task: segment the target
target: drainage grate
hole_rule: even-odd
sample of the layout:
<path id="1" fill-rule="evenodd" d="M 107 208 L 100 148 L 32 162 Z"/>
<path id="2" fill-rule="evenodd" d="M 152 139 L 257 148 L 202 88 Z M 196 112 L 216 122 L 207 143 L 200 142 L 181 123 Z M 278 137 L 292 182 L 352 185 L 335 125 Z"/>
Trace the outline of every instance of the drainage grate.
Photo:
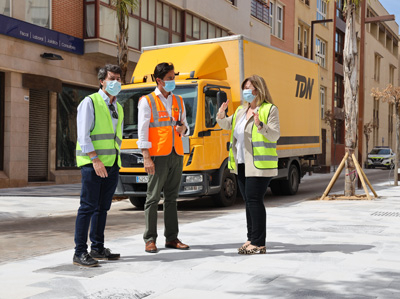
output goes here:
<path id="1" fill-rule="evenodd" d="M 400 212 L 395 212 L 381 211 L 377 211 L 373 213 L 372 212 L 371 216 L 375 216 L 388 217 L 400 217 Z"/>

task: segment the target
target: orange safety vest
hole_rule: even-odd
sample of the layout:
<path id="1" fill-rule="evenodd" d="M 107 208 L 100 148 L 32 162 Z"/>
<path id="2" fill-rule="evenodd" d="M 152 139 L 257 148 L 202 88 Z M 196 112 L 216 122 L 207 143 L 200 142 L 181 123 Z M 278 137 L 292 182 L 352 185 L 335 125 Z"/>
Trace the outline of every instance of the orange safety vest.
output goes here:
<path id="1" fill-rule="evenodd" d="M 178 155 L 183 155 L 183 146 L 181 136 L 175 129 L 176 121 L 181 119 L 183 103 L 182 97 L 178 96 L 172 95 L 173 99 L 172 105 L 171 118 L 165 108 L 162 102 L 157 95 L 153 92 L 141 98 L 141 100 L 145 98 L 148 102 L 151 112 L 151 116 L 149 126 L 149 140 L 152 144 L 152 147 L 148 149 L 151 156 L 166 156 L 171 154 L 173 147 Z"/>

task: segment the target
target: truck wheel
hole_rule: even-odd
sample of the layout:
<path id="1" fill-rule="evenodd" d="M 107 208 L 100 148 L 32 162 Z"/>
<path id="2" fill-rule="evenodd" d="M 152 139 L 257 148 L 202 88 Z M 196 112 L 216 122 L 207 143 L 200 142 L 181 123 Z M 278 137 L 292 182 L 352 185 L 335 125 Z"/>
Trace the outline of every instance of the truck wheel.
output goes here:
<path id="1" fill-rule="evenodd" d="M 222 180 L 222 184 L 220 192 L 217 194 L 213 195 L 213 200 L 216 205 L 222 207 L 227 207 L 232 205 L 235 203 L 237 192 L 237 183 L 236 178 L 234 174 L 230 173 L 229 169 L 226 168 L 224 171 Z"/>
<path id="2" fill-rule="evenodd" d="M 294 195 L 297 193 L 299 186 L 299 179 L 300 177 L 298 168 L 293 164 L 292 164 L 289 169 L 288 179 L 286 180 L 282 180 L 281 183 L 281 190 L 284 195 Z"/>
<path id="3" fill-rule="evenodd" d="M 139 209 L 143 210 L 144 208 L 145 203 L 146 199 L 146 197 L 129 197 L 129 199 L 132 204 L 133 205 Z"/>
<path id="4" fill-rule="evenodd" d="M 281 182 L 280 180 L 271 180 L 270 185 L 269 183 L 269 187 L 270 187 L 273 194 L 274 195 L 282 195 L 282 191 Z"/>

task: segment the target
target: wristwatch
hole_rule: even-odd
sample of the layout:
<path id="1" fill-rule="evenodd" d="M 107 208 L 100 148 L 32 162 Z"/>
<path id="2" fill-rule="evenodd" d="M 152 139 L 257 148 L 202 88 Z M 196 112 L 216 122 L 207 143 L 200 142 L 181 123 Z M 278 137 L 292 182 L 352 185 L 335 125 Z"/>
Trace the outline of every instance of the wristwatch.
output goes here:
<path id="1" fill-rule="evenodd" d="M 258 126 L 258 130 L 261 130 L 262 129 L 264 124 L 262 124 L 264 123 L 260 121 L 260 122 Z"/>

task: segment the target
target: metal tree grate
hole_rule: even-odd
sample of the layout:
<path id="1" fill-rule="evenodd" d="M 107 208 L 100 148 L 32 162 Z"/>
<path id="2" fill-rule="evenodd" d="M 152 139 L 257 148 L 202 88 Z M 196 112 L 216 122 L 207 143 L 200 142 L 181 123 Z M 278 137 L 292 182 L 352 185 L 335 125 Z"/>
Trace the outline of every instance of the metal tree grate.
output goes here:
<path id="1" fill-rule="evenodd" d="M 371 216 L 392 217 L 400 217 L 400 212 L 395 212 L 381 211 L 377 211 L 373 213 L 372 212 Z"/>

